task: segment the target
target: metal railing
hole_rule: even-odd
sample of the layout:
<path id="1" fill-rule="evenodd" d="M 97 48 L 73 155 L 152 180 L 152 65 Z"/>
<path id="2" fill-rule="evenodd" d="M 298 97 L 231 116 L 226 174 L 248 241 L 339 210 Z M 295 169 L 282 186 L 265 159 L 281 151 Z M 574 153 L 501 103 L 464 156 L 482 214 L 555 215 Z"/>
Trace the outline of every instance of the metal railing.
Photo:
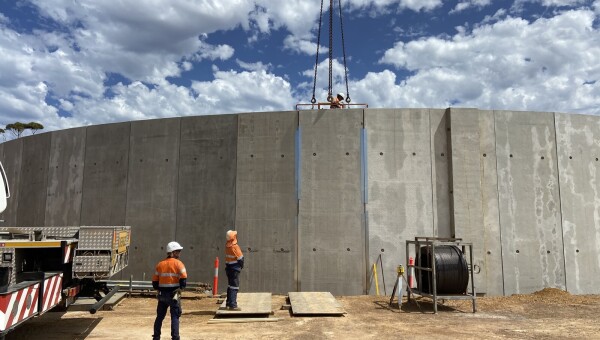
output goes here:
<path id="1" fill-rule="evenodd" d="M 333 109 L 329 107 L 333 104 L 329 102 L 321 102 L 317 103 L 302 103 L 296 104 L 296 110 L 304 110 L 325 109 Z M 349 104 L 343 104 L 342 103 L 343 107 L 342 109 L 351 108 L 368 108 L 368 104 L 361 103 L 351 104 L 347 103 Z M 340 108 L 336 108 L 334 109 L 338 109 Z"/>
<path id="2" fill-rule="evenodd" d="M 108 280 L 98 281 L 101 282 L 106 283 L 107 287 L 111 289 L 118 286 L 120 292 L 137 293 L 154 293 L 155 291 L 152 285 L 152 281 L 135 281 L 131 279 L 129 280 Z M 198 291 L 202 292 L 207 291 L 212 291 L 212 288 L 210 284 L 198 282 L 188 282 L 186 286 L 185 291 Z"/>

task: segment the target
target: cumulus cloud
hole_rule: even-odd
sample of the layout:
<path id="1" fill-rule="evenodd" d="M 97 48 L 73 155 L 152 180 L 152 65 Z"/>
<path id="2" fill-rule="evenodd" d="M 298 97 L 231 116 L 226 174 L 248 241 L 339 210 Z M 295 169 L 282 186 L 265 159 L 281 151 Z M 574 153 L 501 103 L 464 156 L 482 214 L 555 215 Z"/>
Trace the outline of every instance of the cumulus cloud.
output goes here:
<path id="1" fill-rule="evenodd" d="M 247 25 L 248 12 L 252 10 L 252 3 L 243 0 L 219 1 L 214 0 L 201 2 L 185 0 L 176 0 L 165 2 L 156 0 L 146 1 L 142 7 L 137 2 L 83 0 L 74 2 L 65 0 L 33 0 L 42 14 L 55 20 L 71 32 L 72 39 L 70 43 L 76 46 L 88 63 L 96 65 L 108 72 L 119 73 L 130 79 L 138 79 L 150 82 L 160 82 L 160 78 L 179 76 L 180 70 L 177 63 L 182 59 L 189 58 L 229 59 L 233 54 L 233 48 L 226 45 L 213 46 L 202 41 L 199 37 L 203 34 L 229 29 L 242 25 Z"/>
<path id="2" fill-rule="evenodd" d="M 380 62 L 414 73 L 401 85 L 394 85 L 414 95 L 422 106 L 457 104 L 463 106 L 486 108 L 497 108 L 516 107 L 529 110 L 578 112 L 600 114 L 600 70 L 597 57 L 600 53 L 600 33 L 593 25 L 595 17 L 593 12 L 586 10 L 574 10 L 564 12 L 549 19 L 539 19 L 531 23 L 519 18 L 509 17 L 492 25 L 482 25 L 469 32 L 463 29 L 451 39 L 432 37 L 405 43 L 399 42 L 385 53 Z M 391 77 L 386 74 L 384 78 L 389 82 Z"/>
<path id="3" fill-rule="evenodd" d="M 457 4 L 454 9 L 450 11 L 450 14 L 458 13 L 472 7 L 481 8 L 487 6 L 491 4 L 491 0 L 460 0 Z"/>
<path id="4" fill-rule="evenodd" d="M 252 111 L 291 110 L 298 101 L 308 102 L 312 95 L 313 68 L 304 72 L 307 81 L 292 81 L 288 69 L 271 66 L 270 60 L 246 59 L 240 52 L 245 47 L 213 38 L 232 30 L 248 35 L 240 40 L 259 45 L 261 39 L 272 39 L 269 53 L 282 48 L 288 55 L 315 56 L 319 5 L 307 0 L 171 0 L 147 0 L 142 7 L 137 2 L 114 0 L 22 0 L 21 4 L 32 4 L 50 25 L 42 25 L 33 30 L 19 31 L 9 14 L 0 14 L 0 125 L 19 120 L 42 122 L 48 130 L 91 124 L 164 117 Z M 368 102 L 370 107 L 430 107 L 465 106 L 593 113 L 600 113 L 600 69 L 596 66 L 600 43 L 597 25 L 600 1 L 560 0 L 515 0 L 516 7 L 533 4 L 557 8 L 562 12 L 548 11 L 552 17 L 531 22 L 507 15 L 516 13 L 503 9 L 458 29 L 454 36 L 427 36 L 426 25 L 412 31 L 395 31 L 406 39 L 385 51 L 377 70 L 357 78 L 350 77 L 350 93 L 354 102 Z M 347 0 L 344 14 L 395 17 L 399 12 L 432 13 L 442 8 L 443 0 Z M 328 60 L 319 63 L 316 95 L 319 101 L 325 100 L 327 93 Z M 454 9 L 455 15 L 467 10 L 489 8 L 491 0 L 460 0 Z M 333 59 L 333 93 L 345 92 L 343 64 Z M 193 81 L 183 75 L 192 73 L 203 81 Z M 113 73 L 121 82 L 115 84 Z"/>
<path id="5" fill-rule="evenodd" d="M 195 60 L 207 59 L 214 60 L 218 59 L 222 60 L 226 60 L 232 57 L 234 53 L 234 48 L 228 45 L 219 45 L 215 46 L 208 44 L 202 44 L 197 55 L 199 58 Z"/>
<path id="6" fill-rule="evenodd" d="M 442 0 L 349 0 L 349 8 L 356 10 L 363 10 L 368 8 L 373 9 L 373 13 L 375 13 L 395 9 L 401 10 L 406 9 L 417 12 L 422 11 L 429 11 L 441 6 L 442 6 Z"/>
<path id="7" fill-rule="evenodd" d="M 311 41 L 303 39 L 290 35 L 285 38 L 283 43 L 284 49 L 286 49 L 296 53 L 310 55 L 316 55 L 317 44 Z M 323 46 L 319 46 L 320 53 L 328 53 L 328 48 Z"/>
<path id="8" fill-rule="evenodd" d="M 236 63 L 242 68 L 246 70 L 253 71 L 267 71 L 273 66 L 270 64 L 266 64 L 266 65 L 261 62 L 250 63 L 242 61 L 238 59 L 236 59 Z"/>
<path id="9" fill-rule="evenodd" d="M 589 0 L 516 0 L 515 5 L 519 6 L 519 5 L 527 3 L 538 3 L 542 5 L 543 6 L 550 7 L 554 7 L 573 6 L 585 4 Z"/>
<path id="10" fill-rule="evenodd" d="M 293 97 L 290 83 L 282 78 L 262 70 L 250 72 L 246 71 L 238 72 L 233 70 L 227 71 L 216 70 L 213 81 L 200 82 L 194 81 L 191 87 L 197 95 L 196 100 L 200 103 L 201 113 L 209 114 L 242 112 L 292 110 L 296 101 Z"/>

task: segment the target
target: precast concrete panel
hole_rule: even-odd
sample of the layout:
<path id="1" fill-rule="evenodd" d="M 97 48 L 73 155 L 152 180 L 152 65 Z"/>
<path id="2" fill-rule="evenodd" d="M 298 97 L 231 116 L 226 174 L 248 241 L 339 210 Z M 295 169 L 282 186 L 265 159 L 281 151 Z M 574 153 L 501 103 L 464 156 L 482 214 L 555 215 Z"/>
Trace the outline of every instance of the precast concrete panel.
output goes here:
<path id="1" fill-rule="evenodd" d="M 328 291 L 335 295 L 354 295 L 363 294 L 366 290 L 364 207 L 361 197 L 361 131 L 363 120 L 363 110 L 351 109 L 342 110 L 315 110 L 299 111 L 300 139 L 300 196 L 298 221 L 299 235 L 299 274 L 299 291 Z"/>
<path id="2" fill-rule="evenodd" d="M 51 137 L 48 176 L 48 183 L 45 216 L 45 226 L 78 226 L 80 222 L 81 204 L 82 196 L 85 148 L 86 128 L 76 128 L 72 129 L 54 131 L 50 133 Z"/>
<path id="3" fill-rule="evenodd" d="M 502 249 L 500 223 L 498 195 L 498 182 L 495 127 L 494 111 L 479 111 L 480 151 L 480 165 L 483 217 L 483 248 L 478 247 L 473 250 L 482 249 L 481 257 L 484 261 L 485 265 L 475 269 L 482 272 L 485 277 L 486 295 L 504 295 L 504 291 L 502 263 Z M 477 260 L 479 258 L 476 251 L 475 251 Z M 484 291 L 477 289 L 478 293 Z"/>
<path id="4" fill-rule="evenodd" d="M 236 150 L 237 144 L 237 115 L 218 115 L 214 116 L 181 117 L 181 127 L 177 219 L 176 239 L 181 241 L 186 250 L 182 257 L 185 264 L 191 281 L 213 282 L 215 257 L 220 257 L 220 268 L 219 283 L 220 291 L 225 291 L 227 280 L 224 271 L 225 234 L 228 229 L 234 227 L 235 217 Z M 246 241 L 240 238 L 240 245 L 246 256 L 251 256 L 245 247 Z M 244 270 L 241 275 L 242 281 L 247 274 Z"/>
<path id="5" fill-rule="evenodd" d="M 236 227 L 240 241 L 246 251 L 245 264 L 252 274 L 242 276 L 241 284 L 245 291 L 265 291 L 282 294 L 297 290 L 295 276 L 297 227 L 296 229 L 297 204 L 295 174 L 295 134 L 298 127 L 298 112 L 277 112 L 240 114 L 238 124 L 236 194 Z"/>
<path id="6" fill-rule="evenodd" d="M 473 243 L 474 256 L 473 263 L 476 292 L 491 295 L 503 295 L 502 283 L 501 248 L 498 218 L 496 179 L 494 120 L 492 111 L 485 112 L 474 109 L 462 109 L 450 108 L 451 149 L 452 199 L 454 228 L 454 236 L 468 242 Z"/>
<path id="7" fill-rule="evenodd" d="M 157 262 L 165 257 L 167 243 L 175 240 L 177 205 L 178 164 L 179 158 L 180 118 L 172 118 L 132 122 L 130 135 L 129 166 L 127 187 L 126 224 L 131 226 L 132 235 L 129 265 L 123 273 L 124 278 L 129 278 L 132 273 L 137 279 L 143 279 L 143 273 L 147 273 L 146 279 L 150 279 Z M 176 239 L 185 246 L 182 259 L 186 259 L 189 248 L 184 239 Z"/>
<path id="8" fill-rule="evenodd" d="M 7 208 L 0 216 L 0 220 L 4 220 L 4 223 L 0 223 L 1 226 L 6 226 L 11 227 L 17 225 L 17 210 L 19 203 L 19 193 L 21 173 L 23 139 L 19 138 L 6 142 L 2 143 L 3 149 L 3 158 L 1 159 L 7 178 L 10 190 L 10 196 L 7 201 Z"/>
<path id="9" fill-rule="evenodd" d="M 23 137 L 22 163 L 19 190 L 19 203 L 17 209 L 17 216 L 16 227 L 31 227 L 44 226 L 47 193 L 48 173 L 48 169 L 50 142 L 51 133 L 43 133 L 38 135 Z"/>
<path id="10" fill-rule="evenodd" d="M 81 225 L 101 226 L 112 225 L 124 225 L 126 218 L 127 177 L 129 164 L 129 148 L 130 128 L 131 122 L 91 126 L 86 128 L 85 161 L 82 200 L 81 215 Z"/>
<path id="11" fill-rule="evenodd" d="M 505 295 L 520 293 L 530 293 L 548 287 L 565 289 L 565 276 L 558 179 L 554 122 L 553 113 L 502 111 L 494 111 L 495 122 L 499 202 Z"/>
<path id="12" fill-rule="evenodd" d="M 449 131 L 449 124 L 447 124 L 447 117 L 448 115 L 444 109 L 430 109 L 431 143 L 432 180 L 433 198 L 432 204 L 433 216 L 434 236 L 439 237 L 448 238 L 452 237 L 450 209 L 449 165 L 448 139 Z"/>
<path id="13" fill-rule="evenodd" d="M 567 290 L 574 294 L 600 294 L 600 286 L 597 281 L 600 276 L 600 186 L 600 118 L 596 116 L 564 114 L 555 113 L 562 219 Z"/>
<path id="14" fill-rule="evenodd" d="M 396 269 L 399 264 L 406 264 L 405 240 L 413 240 L 417 236 L 433 236 L 434 232 L 433 222 L 432 195 L 431 125 L 428 109 L 367 109 L 365 113 L 365 125 L 367 137 L 368 179 L 368 199 L 367 206 L 369 247 L 368 262 L 370 269 L 380 256 L 385 277 L 392 278 L 391 283 L 397 276 Z M 370 270 L 369 293 L 375 294 L 375 287 Z M 378 279 L 382 281 L 381 268 Z"/>

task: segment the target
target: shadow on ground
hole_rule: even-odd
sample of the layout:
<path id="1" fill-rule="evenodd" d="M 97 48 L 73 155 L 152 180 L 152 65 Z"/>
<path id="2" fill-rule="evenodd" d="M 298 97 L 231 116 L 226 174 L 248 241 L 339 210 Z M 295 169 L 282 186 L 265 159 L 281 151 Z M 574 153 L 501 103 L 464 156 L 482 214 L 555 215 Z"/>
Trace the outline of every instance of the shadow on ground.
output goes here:
<path id="1" fill-rule="evenodd" d="M 103 317 L 91 318 L 72 318 L 60 319 L 66 313 L 62 312 L 50 312 L 36 318 L 26 321 L 14 330 L 6 335 L 6 340 L 28 339 L 32 340 L 41 339 L 33 334 L 41 334 L 40 330 L 45 330 L 43 339 L 80 340 L 85 339 L 101 321 Z"/>
<path id="2" fill-rule="evenodd" d="M 394 301 L 390 306 L 389 301 L 374 301 L 373 303 L 378 306 L 378 309 L 384 309 L 388 310 L 392 312 L 401 313 L 423 313 L 434 314 L 433 303 L 430 299 L 417 299 L 419 300 L 411 299 L 411 301 L 402 303 L 401 309 L 398 308 L 398 301 Z M 465 311 L 461 310 L 448 306 L 447 306 L 440 302 L 437 307 L 438 312 L 452 312 L 465 313 Z"/>

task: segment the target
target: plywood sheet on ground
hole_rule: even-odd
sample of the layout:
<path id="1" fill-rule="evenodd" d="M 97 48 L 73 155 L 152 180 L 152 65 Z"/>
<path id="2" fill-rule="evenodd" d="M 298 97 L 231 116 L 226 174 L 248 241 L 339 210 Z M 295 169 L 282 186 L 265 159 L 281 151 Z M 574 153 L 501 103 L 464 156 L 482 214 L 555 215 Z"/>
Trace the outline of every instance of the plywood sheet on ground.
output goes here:
<path id="1" fill-rule="evenodd" d="M 346 313 L 341 305 L 330 292 L 288 292 L 293 315 L 341 315 Z"/>
<path id="2" fill-rule="evenodd" d="M 224 300 L 216 314 L 218 316 L 230 316 L 241 315 L 256 314 L 263 315 L 272 313 L 271 300 L 271 293 L 239 293 L 237 297 L 238 307 L 242 310 L 238 311 L 234 311 L 226 310 L 226 302 Z"/>

